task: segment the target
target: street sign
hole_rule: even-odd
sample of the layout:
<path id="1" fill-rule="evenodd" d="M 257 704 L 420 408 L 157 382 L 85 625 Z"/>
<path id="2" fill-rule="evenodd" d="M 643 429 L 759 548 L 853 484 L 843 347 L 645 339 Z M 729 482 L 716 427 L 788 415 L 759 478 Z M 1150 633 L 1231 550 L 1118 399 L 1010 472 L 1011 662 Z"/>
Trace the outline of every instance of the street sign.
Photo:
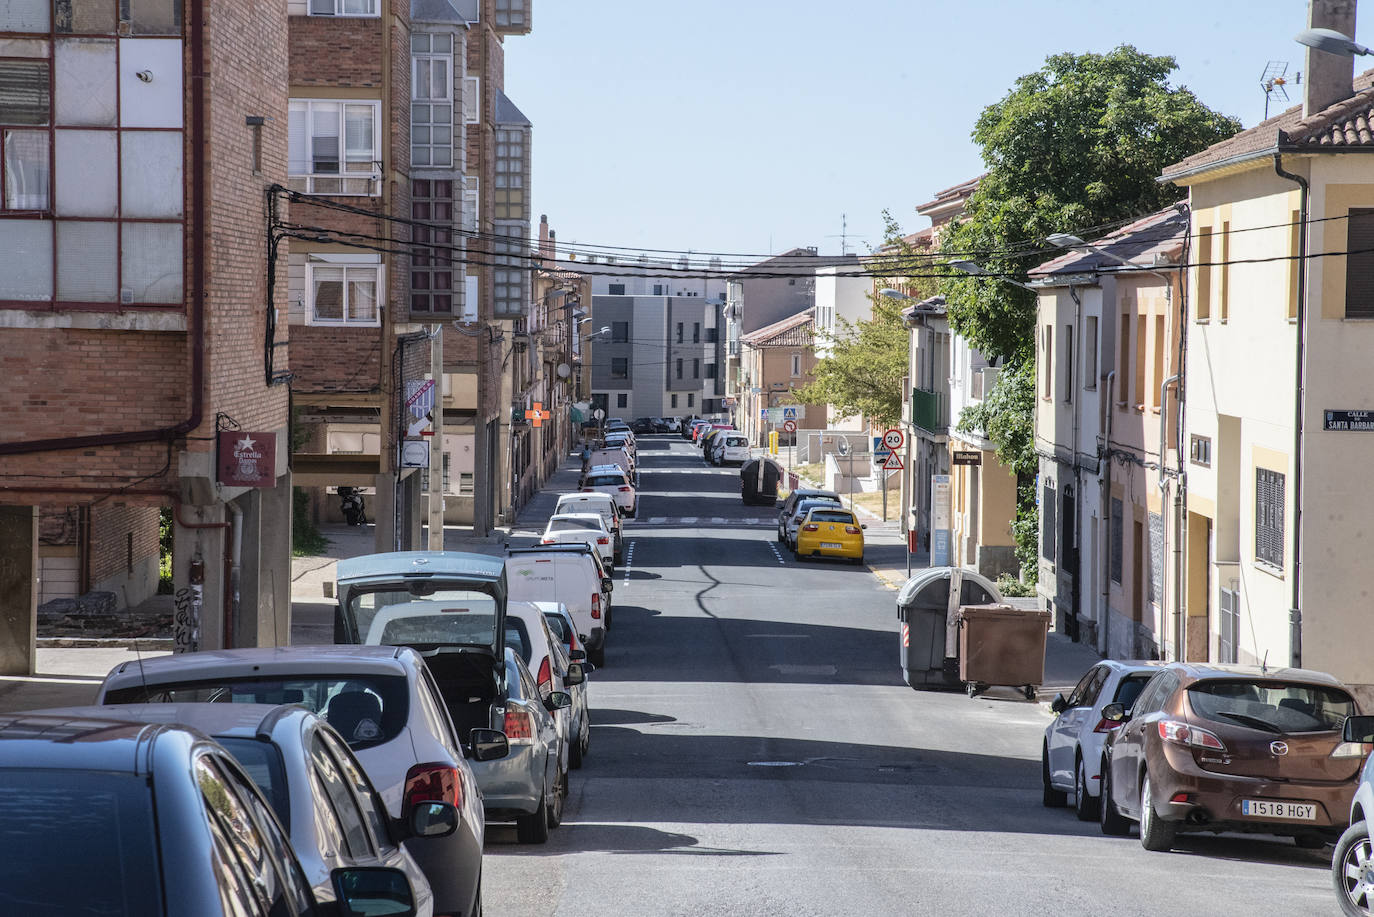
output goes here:
<path id="1" fill-rule="evenodd" d="M 537 428 L 541 427 L 543 421 L 547 419 L 551 416 L 549 411 L 543 409 L 542 402 L 535 402 L 533 408 L 524 412 L 524 417 L 531 422 L 533 427 Z"/>
<path id="2" fill-rule="evenodd" d="M 773 424 L 782 424 L 785 420 L 789 419 L 785 414 L 786 408 L 778 407 L 763 408 L 766 421 Z"/>
<path id="3" fill-rule="evenodd" d="M 883 444 L 889 450 L 894 451 L 900 449 L 904 445 L 905 439 L 904 435 L 902 431 L 894 428 L 886 431 L 883 436 Z"/>
<path id="4" fill-rule="evenodd" d="M 783 422 L 783 431 L 790 434 L 796 432 L 797 428 L 796 421 L 790 419 Z"/>
<path id="5" fill-rule="evenodd" d="M 888 453 L 888 456 L 882 466 L 886 470 L 902 470 L 904 465 L 900 457 L 895 453 Z"/>
<path id="6" fill-rule="evenodd" d="M 435 399 L 435 383 L 433 379 L 407 381 L 407 394 L 406 405 L 412 415 L 418 419 L 426 417 L 433 411 Z"/>
<path id="7" fill-rule="evenodd" d="M 592 413 L 594 419 L 599 422 L 605 418 L 606 414 L 605 410 L 600 408 L 596 408 Z"/>
<path id="8" fill-rule="evenodd" d="M 981 465 L 981 452 L 974 450 L 965 451 L 963 450 L 957 450 L 952 453 L 951 464 L 955 466 L 977 466 Z"/>
<path id="9" fill-rule="evenodd" d="M 796 420 L 803 419 L 805 415 L 805 411 L 804 406 L 785 406 L 783 409 L 783 420 Z"/>
<path id="10" fill-rule="evenodd" d="M 1374 411 L 1368 410 L 1339 410 L 1327 409 L 1323 411 L 1324 417 L 1323 430 L 1328 431 L 1374 431 Z"/>

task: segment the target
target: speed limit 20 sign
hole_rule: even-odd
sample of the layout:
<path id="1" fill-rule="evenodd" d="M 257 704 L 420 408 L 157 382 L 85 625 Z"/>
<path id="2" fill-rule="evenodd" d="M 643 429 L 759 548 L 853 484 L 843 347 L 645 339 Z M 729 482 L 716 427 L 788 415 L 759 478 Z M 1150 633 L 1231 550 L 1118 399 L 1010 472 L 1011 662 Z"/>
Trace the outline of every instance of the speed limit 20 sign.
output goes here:
<path id="1" fill-rule="evenodd" d="M 902 431 L 896 428 L 887 430 L 883 437 L 883 444 L 888 450 L 895 451 L 899 449 L 903 446 L 905 439 L 904 435 Z"/>

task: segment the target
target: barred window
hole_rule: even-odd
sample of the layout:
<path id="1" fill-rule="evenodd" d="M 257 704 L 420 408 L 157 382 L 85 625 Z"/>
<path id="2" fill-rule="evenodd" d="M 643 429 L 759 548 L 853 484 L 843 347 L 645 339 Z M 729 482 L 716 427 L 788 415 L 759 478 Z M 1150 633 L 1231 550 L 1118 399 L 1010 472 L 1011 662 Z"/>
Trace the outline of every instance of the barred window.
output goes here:
<path id="1" fill-rule="evenodd" d="M 1284 544 L 1285 475 L 1268 469 L 1258 468 L 1256 474 L 1255 552 L 1257 560 L 1278 567 L 1283 567 Z"/>

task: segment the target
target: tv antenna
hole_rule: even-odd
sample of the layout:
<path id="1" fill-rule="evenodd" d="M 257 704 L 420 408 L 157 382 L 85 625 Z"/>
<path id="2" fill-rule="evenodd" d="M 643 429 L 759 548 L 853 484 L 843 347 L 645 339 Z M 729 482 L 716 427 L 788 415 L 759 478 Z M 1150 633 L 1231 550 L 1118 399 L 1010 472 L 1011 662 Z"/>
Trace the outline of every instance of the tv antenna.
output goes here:
<path id="1" fill-rule="evenodd" d="M 850 236 L 847 231 L 847 213 L 841 213 L 842 232 L 838 236 L 834 235 L 828 235 L 823 238 L 841 238 L 841 256 L 847 255 L 847 243 L 850 238 L 854 238 L 861 241 L 865 238 L 861 236 Z"/>
<path id="2" fill-rule="evenodd" d="M 1265 93 L 1265 119 L 1268 119 L 1270 102 L 1275 101 L 1289 102 L 1287 88 L 1289 81 L 1286 75 L 1288 67 L 1288 62 L 1270 60 L 1266 65 L 1261 77 L 1260 84 Z M 1292 80 L 1292 84 L 1296 86 L 1301 84 L 1301 73 L 1297 72 Z"/>

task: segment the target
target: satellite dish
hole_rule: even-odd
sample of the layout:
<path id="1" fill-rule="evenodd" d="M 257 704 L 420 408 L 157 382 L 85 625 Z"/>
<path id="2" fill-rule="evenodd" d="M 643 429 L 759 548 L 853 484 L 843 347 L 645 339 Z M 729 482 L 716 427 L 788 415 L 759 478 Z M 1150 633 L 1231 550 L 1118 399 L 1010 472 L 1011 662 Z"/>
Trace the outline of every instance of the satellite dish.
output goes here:
<path id="1" fill-rule="evenodd" d="M 564 379 L 569 378 L 571 371 L 569 364 L 560 362 L 556 368 L 556 373 L 559 378 Z"/>

